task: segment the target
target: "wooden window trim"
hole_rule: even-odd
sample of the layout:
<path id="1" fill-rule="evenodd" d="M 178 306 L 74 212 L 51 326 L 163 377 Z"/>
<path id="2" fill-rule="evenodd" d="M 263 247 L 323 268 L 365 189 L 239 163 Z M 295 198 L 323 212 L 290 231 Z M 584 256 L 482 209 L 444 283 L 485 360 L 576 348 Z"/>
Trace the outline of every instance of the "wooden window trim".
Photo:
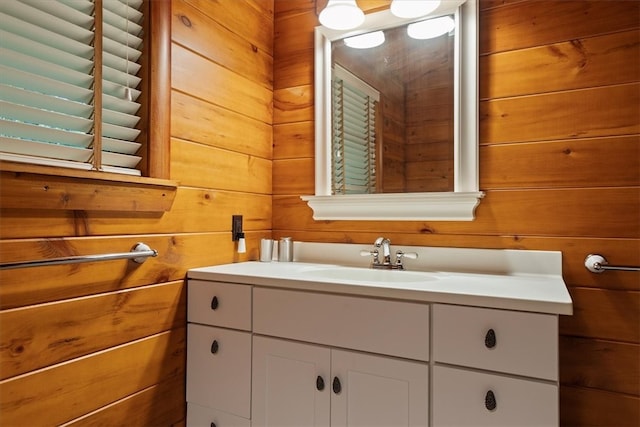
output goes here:
<path id="1" fill-rule="evenodd" d="M 152 23 L 149 49 L 151 53 L 148 74 L 151 96 L 148 101 L 148 135 L 147 141 L 153 141 L 153 155 L 149 155 L 152 147 L 145 143 L 147 164 L 143 168 L 144 178 L 100 171 L 86 171 L 5 161 L 0 161 L 0 208 L 131 211 L 160 212 L 170 210 L 177 191 L 177 182 L 169 180 L 170 148 L 171 67 L 171 0 L 154 0 L 150 5 L 149 13 L 144 16 Z"/>

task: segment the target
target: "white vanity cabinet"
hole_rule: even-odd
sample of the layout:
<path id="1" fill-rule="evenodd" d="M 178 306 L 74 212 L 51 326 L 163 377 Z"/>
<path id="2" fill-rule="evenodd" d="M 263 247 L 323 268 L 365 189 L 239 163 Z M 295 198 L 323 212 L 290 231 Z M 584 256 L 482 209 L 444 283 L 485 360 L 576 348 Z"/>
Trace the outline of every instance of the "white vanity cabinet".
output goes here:
<path id="1" fill-rule="evenodd" d="M 433 426 L 549 426 L 558 425 L 558 320 L 556 315 L 438 304 L 434 304 L 432 308 L 433 318 Z"/>
<path id="2" fill-rule="evenodd" d="M 188 287 L 187 363 L 186 387 L 187 409 L 187 425 L 191 427 L 200 426 L 250 426 L 251 386 L 251 287 L 244 285 L 196 280 L 189 280 Z"/>
<path id="3" fill-rule="evenodd" d="M 421 426 L 428 426 L 429 378 L 428 352 L 429 336 L 429 305 L 357 297 L 261 288 L 254 288 L 254 334 L 253 345 L 252 426 Z"/>

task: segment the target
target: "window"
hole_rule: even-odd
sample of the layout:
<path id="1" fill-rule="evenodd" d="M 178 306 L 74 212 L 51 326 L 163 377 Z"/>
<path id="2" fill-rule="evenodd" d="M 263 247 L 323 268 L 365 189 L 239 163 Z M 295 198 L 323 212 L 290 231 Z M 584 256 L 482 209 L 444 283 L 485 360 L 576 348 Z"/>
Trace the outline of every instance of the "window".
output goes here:
<path id="1" fill-rule="evenodd" d="M 332 141 L 332 194 L 361 194 L 376 193 L 376 111 L 379 99 L 379 92 L 337 64 L 332 71 L 332 112 L 333 118 Z"/>
<path id="2" fill-rule="evenodd" d="M 142 69 L 144 62 L 143 50 L 149 48 L 149 43 L 144 43 L 144 0 L 2 0 L 0 6 L 0 160 L 137 175 L 147 168 L 146 160 L 141 162 L 148 150 L 146 126 L 149 108 L 142 105 L 147 98 L 141 76 L 149 76 Z"/>

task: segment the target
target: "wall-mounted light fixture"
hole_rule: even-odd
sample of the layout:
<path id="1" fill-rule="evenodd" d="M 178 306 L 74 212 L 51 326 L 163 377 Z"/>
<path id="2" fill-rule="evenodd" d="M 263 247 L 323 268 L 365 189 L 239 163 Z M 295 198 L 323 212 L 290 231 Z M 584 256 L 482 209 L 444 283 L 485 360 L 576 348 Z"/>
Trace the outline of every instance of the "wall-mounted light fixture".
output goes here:
<path id="1" fill-rule="evenodd" d="M 412 38 L 421 40 L 435 38 L 452 31 L 455 27 L 455 21 L 449 16 L 445 16 L 441 17 L 417 22 L 408 25 L 407 30 L 407 34 Z"/>
<path id="2" fill-rule="evenodd" d="M 329 0 L 326 6 L 320 13 L 319 18 L 321 24 L 330 29 L 341 30 L 353 29 L 361 25 L 364 21 L 364 13 L 357 5 L 355 0 Z"/>
<path id="3" fill-rule="evenodd" d="M 390 6 L 391 13 L 396 16 L 402 18 L 413 18 L 426 15 L 437 9 L 441 2 L 441 0 L 393 0 Z"/>

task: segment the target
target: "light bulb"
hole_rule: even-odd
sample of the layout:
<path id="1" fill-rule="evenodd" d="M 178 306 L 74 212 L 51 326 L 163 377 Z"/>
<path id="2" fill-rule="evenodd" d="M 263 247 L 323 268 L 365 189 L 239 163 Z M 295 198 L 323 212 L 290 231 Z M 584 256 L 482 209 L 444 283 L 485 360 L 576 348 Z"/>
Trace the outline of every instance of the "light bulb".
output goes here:
<path id="1" fill-rule="evenodd" d="M 446 16 L 437 18 L 418 22 L 411 24 L 407 27 L 407 34 L 414 39 L 429 39 L 438 37 L 449 32 L 455 28 L 454 20 L 449 16 Z"/>
<path id="2" fill-rule="evenodd" d="M 435 10 L 440 4 L 442 0 L 393 0 L 390 7 L 391 13 L 396 16 L 402 18 L 413 18 L 423 16 L 428 14 Z"/>
<path id="3" fill-rule="evenodd" d="M 336 30 L 344 30 L 356 28 L 364 22 L 364 12 L 360 9 L 358 7 L 355 0 L 329 0 L 326 7 L 321 12 L 319 16 L 320 23 L 325 27 Z"/>
<path id="4" fill-rule="evenodd" d="M 362 49 L 372 48 L 380 45 L 385 42 L 385 37 L 382 31 L 373 32 L 364 34 L 347 38 L 343 40 L 348 47 Z"/>

